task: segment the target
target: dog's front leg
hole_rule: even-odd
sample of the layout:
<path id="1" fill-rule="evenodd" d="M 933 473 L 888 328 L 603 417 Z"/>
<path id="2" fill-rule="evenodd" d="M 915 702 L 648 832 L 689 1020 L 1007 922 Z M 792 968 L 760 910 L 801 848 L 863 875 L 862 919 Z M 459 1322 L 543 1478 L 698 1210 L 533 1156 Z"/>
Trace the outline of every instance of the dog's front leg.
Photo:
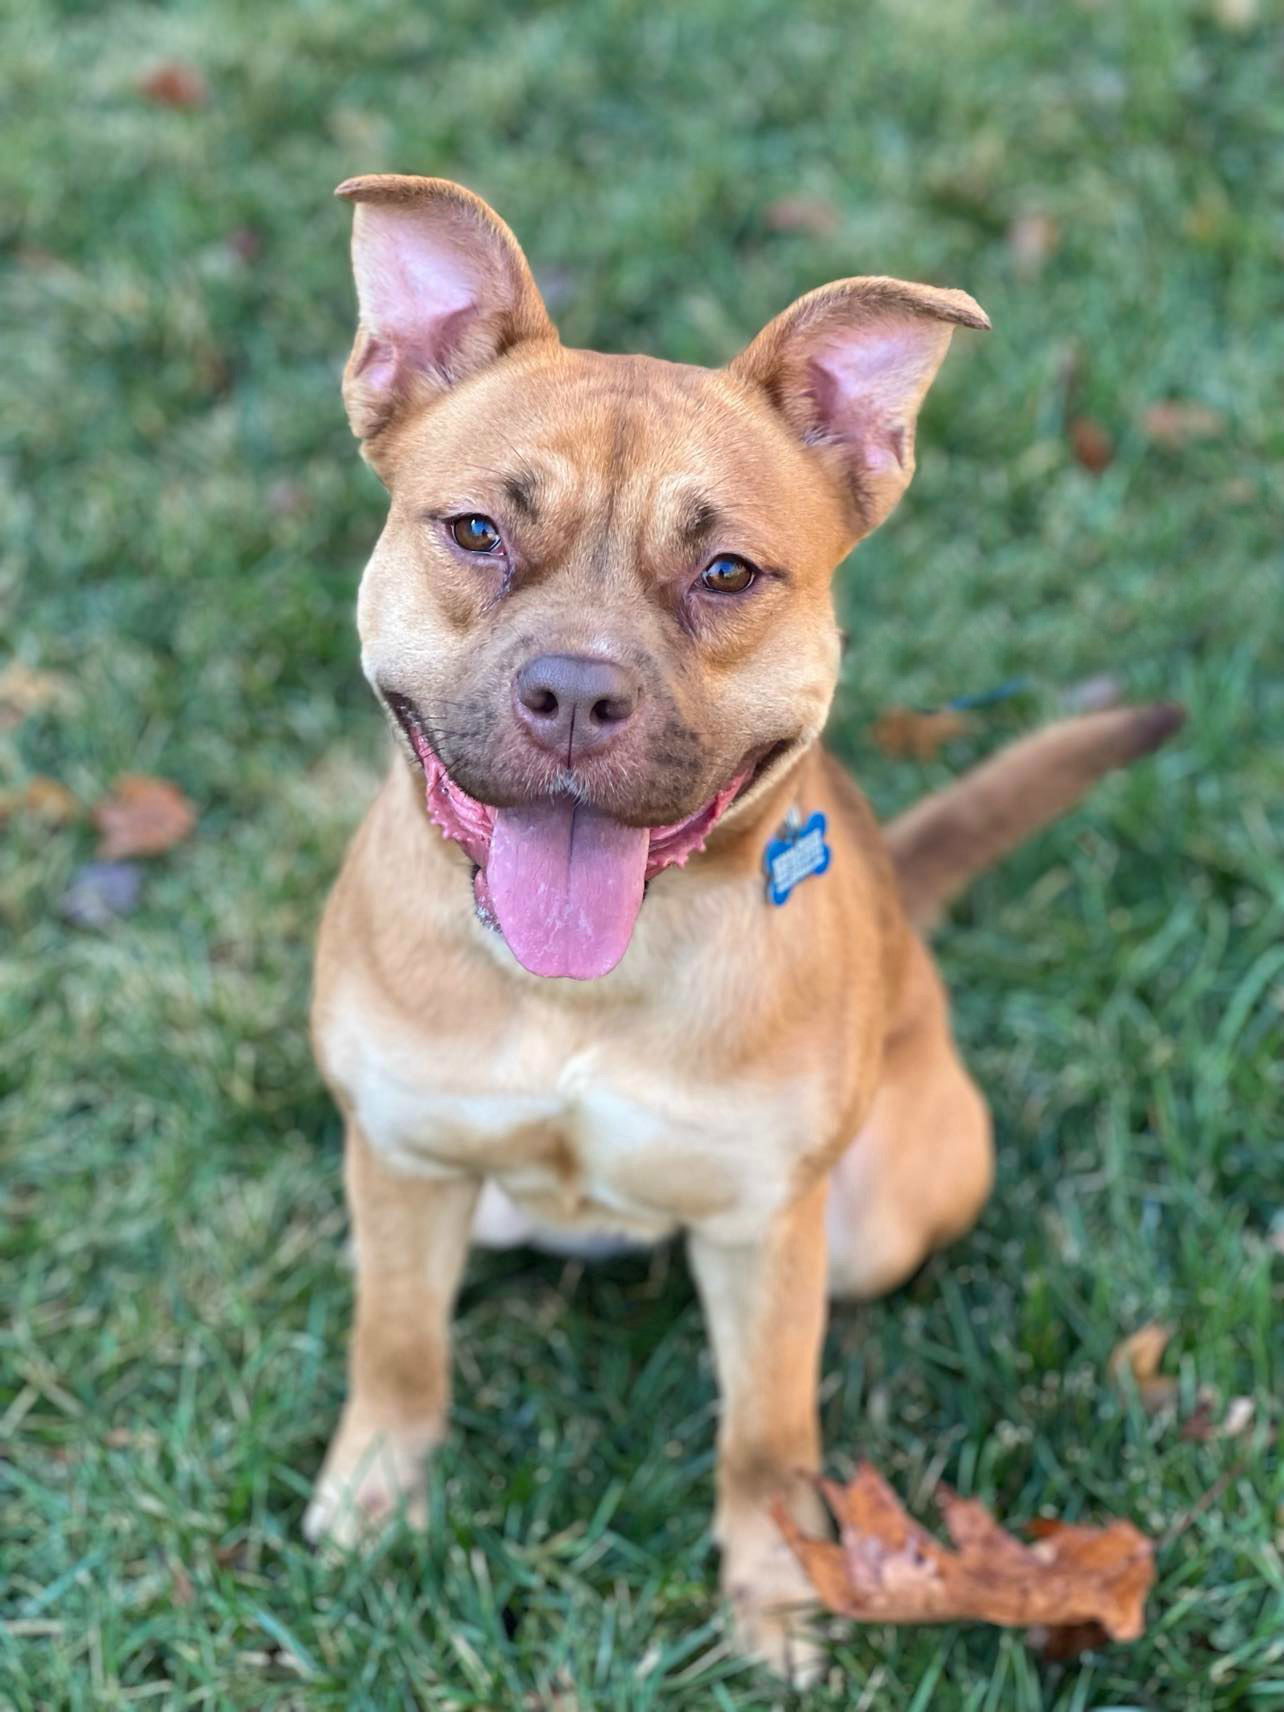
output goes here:
<path id="1" fill-rule="evenodd" d="M 793 1679 L 811 1680 L 819 1658 L 800 1624 L 799 1608 L 810 1592 L 769 1511 L 772 1498 L 783 1497 L 799 1520 L 812 1531 L 824 1531 L 822 1508 L 808 1478 L 821 1460 L 816 1388 L 826 1309 L 825 1182 L 823 1178 L 799 1200 L 779 1214 L 757 1242 L 727 1246 L 693 1231 L 689 1249 L 709 1328 L 722 1400 L 718 1447 L 715 1535 L 722 1551 L 722 1584 L 733 1610 L 741 1646 Z"/>
<path id="2" fill-rule="evenodd" d="M 349 1122 L 345 1145 L 345 1177 L 355 1244 L 356 1312 L 349 1367 L 349 1395 L 304 1524 L 308 1538 L 347 1546 L 371 1528 L 387 1521 L 403 1501 L 409 1519 L 420 1526 L 426 1519 L 423 1476 L 427 1456 L 445 1434 L 450 1388 L 450 1314 L 465 1258 L 479 1183 L 468 1179 L 431 1179 L 395 1171 L 379 1158 L 357 1126 Z"/>

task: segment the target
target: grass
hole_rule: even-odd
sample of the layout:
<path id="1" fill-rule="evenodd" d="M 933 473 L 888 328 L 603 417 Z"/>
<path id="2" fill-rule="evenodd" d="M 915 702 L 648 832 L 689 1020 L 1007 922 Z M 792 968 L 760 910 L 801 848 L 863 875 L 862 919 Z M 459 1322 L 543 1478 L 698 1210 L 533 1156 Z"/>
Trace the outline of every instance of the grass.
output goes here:
<path id="1" fill-rule="evenodd" d="M 1215 1496 L 1163 1550 L 1147 1638 L 1054 1667 L 994 1630 L 842 1631 L 811 1707 L 1016 1712 L 1284 1707 L 1284 1583 L 1279 1436 L 1284 711 L 1279 33 L 1221 0 L 1078 4 L 708 0 L 682 8 L 583 0 L 526 8 L 467 0 L 82 6 L 27 0 L 4 24 L 12 123 L 0 163 L 7 339 L 0 391 L 6 441 L 0 656 L 69 676 L 74 694 L 0 736 L 0 789 L 49 773 L 91 801 L 123 770 L 175 778 L 201 807 L 197 839 L 150 867 L 140 910 L 104 934 L 67 927 L 56 906 L 92 835 L 12 817 L 0 853 L 0 1118 L 4 1158 L 0 1704 L 14 1708 L 721 1708 L 765 1712 L 783 1693 L 720 1650 L 708 1519 L 714 1396 L 692 1291 L 679 1253 L 587 1270 L 525 1255 L 475 1262 L 459 1311 L 457 1434 L 433 1472 L 434 1529 L 336 1569 L 304 1550 L 299 1517 L 341 1396 L 348 1305 L 335 1118 L 311 1067 L 304 1026 L 312 928 L 383 751 L 357 667 L 352 592 L 382 509 L 343 424 L 335 380 L 352 318 L 338 180 L 380 166 L 456 175 L 493 198 L 524 238 L 571 341 L 717 362 L 803 288 L 862 269 L 967 286 L 997 329 L 954 355 L 928 411 L 919 479 L 903 511 L 841 577 L 851 647 L 832 737 L 886 810 L 1053 708 L 1058 688 L 1104 671 L 1191 707 L 1188 732 L 977 887 L 938 940 L 963 1039 L 998 1114 L 1001 1178 L 979 1231 L 888 1303 L 834 1318 L 823 1403 L 832 1468 L 869 1453 L 918 1507 L 941 1475 L 1010 1516 L 1123 1514 L 1162 1537 L 1220 1480 Z M 1188 1442 L 1102 1380 L 1116 1338 L 1153 1317 L 1169 1320 L 1184 1412 L 1202 1385 L 1257 1401 L 1257 1426 L 1240 1441 Z M 870 719 L 891 702 L 930 706 L 1018 675 L 1033 685 L 930 766 L 889 762 L 868 741 Z M 1218 411 L 1223 431 L 1170 449 L 1142 431 L 1146 406 L 1175 396 Z M 173 58 L 203 69 L 209 102 L 171 111 L 138 96 L 139 74 Z M 1075 409 L 1111 432 L 1115 460 L 1095 477 L 1067 449 L 1063 374 L 1075 356 Z M 1055 220 L 1060 241 L 1036 278 L 1017 266 L 1008 228 L 1030 213 Z M 776 231 L 768 209 L 801 194 L 833 210 L 829 230 Z"/>

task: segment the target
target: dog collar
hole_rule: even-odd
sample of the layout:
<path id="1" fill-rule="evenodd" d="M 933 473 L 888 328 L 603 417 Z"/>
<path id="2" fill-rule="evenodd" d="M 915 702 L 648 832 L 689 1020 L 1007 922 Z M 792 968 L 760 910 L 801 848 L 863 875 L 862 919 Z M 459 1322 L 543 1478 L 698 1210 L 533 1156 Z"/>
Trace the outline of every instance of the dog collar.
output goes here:
<path id="1" fill-rule="evenodd" d="M 775 837 L 767 843 L 764 853 L 764 866 L 767 878 L 766 890 L 769 903 L 778 907 L 785 903 L 797 885 L 811 876 L 823 874 L 830 866 L 831 849 L 826 840 L 827 823 L 824 813 L 816 810 L 804 821 L 798 809 L 793 807 Z"/>

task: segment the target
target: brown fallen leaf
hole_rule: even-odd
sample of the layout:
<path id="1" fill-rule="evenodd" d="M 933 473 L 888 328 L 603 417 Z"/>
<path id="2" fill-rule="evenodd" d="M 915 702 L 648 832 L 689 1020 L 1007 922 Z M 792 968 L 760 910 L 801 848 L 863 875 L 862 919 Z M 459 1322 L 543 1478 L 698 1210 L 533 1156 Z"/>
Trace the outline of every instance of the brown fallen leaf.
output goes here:
<path id="1" fill-rule="evenodd" d="M 12 816 L 23 815 L 48 825 L 66 825 L 79 818 L 83 811 L 81 804 L 74 794 L 56 780 L 42 775 L 35 775 L 22 788 L 0 793 L 0 821 Z"/>
<path id="2" fill-rule="evenodd" d="M 1184 1419 L 1179 1430 L 1179 1438 L 1184 1442 L 1207 1443 L 1217 1436 L 1217 1428 L 1214 1412 L 1214 1399 L 1210 1396 L 1201 1396 L 1191 1414 Z"/>
<path id="3" fill-rule="evenodd" d="M 189 63 L 175 61 L 159 64 L 139 79 L 137 86 L 139 93 L 156 104 L 180 110 L 188 110 L 205 106 L 209 98 L 209 88 L 202 71 Z"/>
<path id="4" fill-rule="evenodd" d="M 1098 1650 L 1109 1642 L 1109 1637 L 1102 1625 L 1094 1621 L 1050 1627 L 1039 1625 L 1032 1627 L 1028 1636 L 1031 1645 L 1048 1663 L 1061 1663 L 1073 1661 L 1089 1651 Z"/>
<path id="5" fill-rule="evenodd" d="M 1224 1417 L 1218 1421 L 1219 1397 L 1211 1387 L 1203 1387 L 1199 1392 L 1194 1410 L 1182 1422 L 1178 1437 L 1185 1442 L 1208 1443 L 1218 1439 L 1239 1438 L 1249 1431 L 1255 1419 L 1255 1402 L 1251 1396 L 1240 1395 L 1229 1399 Z"/>
<path id="6" fill-rule="evenodd" d="M 1178 1391 L 1177 1379 L 1159 1373 L 1159 1367 L 1166 1348 L 1172 1336 L 1172 1329 L 1158 1322 L 1150 1322 L 1121 1341 L 1112 1352 L 1107 1365 L 1107 1375 L 1118 1386 L 1123 1386 L 1131 1379 L 1143 1408 L 1149 1414 L 1157 1413 L 1174 1402 Z"/>
<path id="7" fill-rule="evenodd" d="M 23 792 L 22 809 L 34 818 L 52 825 L 66 825 L 78 819 L 83 812 L 83 805 L 70 790 L 54 778 L 37 774 L 29 780 Z"/>
<path id="8" fill-rule="evenodd" d="M 887 710 L 871 727 L 871 738 L 884 753 L 895 758 L 932 759 L 944 744 L 968 730 L 972 722 L 963 713 L 948 709 L 923 714 L 898 706 Z"/>
<path id="9" fill-rule="evenodd" d="M 50 708 L 69 704 L 74 697 L 70 680 L 60 674 L 37 669 L 15 660 L 0 672 L 0 729 L 6 729 L 18 724 L 30 715 Z"/>
<path id="10" fill-rule="evenodd" d="M 1068 426 L 1068 434 L 1073 455 L 1080 465 L 1094 475 L 1103 473 L 1112 463 L 1114 456 L 1114 445 L 1111 436 L 1101 424 L 1091 417 L 1078 416 L 1071 419 Z"/>
<path id="11" fill-rule="evenodd" d="M 1055 220 L 1045 214 L 1037 212 L 1027 212 L 1015 217 L 1008 229 L 1008 245 L 1018 277 L 1029 281 L 1037 278 L 1050 258 L 1055 253 L 1059 240 L 1059 229 Z"/>
<path id="12" fill-rule="evenodd" d="M 798 195 L 781 198 L 771 203 L 764 209 L 764 221 L 769 230 L 785 233 L 799 232 L 817 236 L 825 236 L 835 232 L 839 223 L 838 213 L 832 204 L 820 197 Z"/>
<path id="13" fill-rule="evenodd" d="M 1184 233 L 1193 243 L 1202 247 L 1213 247 L 1223 242 L 1229 236 L 1235 216 L 1234 208 L 1225 188 L 1219 183 L 1207 183 L 1181 218 L 1181 226 Z"/>
<path id="14" fill-rule="evenodd" d="M 846 1487 L 825 1480 L 817 1483 L 839 1525 L 839 1542 L 806 1537 L 779 1501 L 774 1507 L 775 1519 L 820 1600 L 829 1610 L 862 1622 L 933 1623 L 973 1620 L 1009 1627 L 1059 1628 L 1097 1622 L 1113 1640 L 1133 1640 L 1143 1632 L 1145 1599 L 1154 1579 L 1152 1543 L 1129 1522 L 1113 1521 L 1101 1529 L 1053 1522 L 1035 1526 L 1036 1542 L 1027 1546 L 1001 1528 L 984 1506 L 941 1487 L 936 1496 L 954 1551 L 947 1548 L 910 1518 L 887 1483 L 870 1464 L 864 1462 Z"/>
<path id="15" fill-rule="evenodd" d="M 165 853 L 189 836 L 196 823 L 195 809 L 180 789 L 168 781 L 145 775 L 125 775 L 118 779 L 112 791 L 95 805 L 92 814 L 100 834 L 97 856 L 106 860 Z"/>
<path id="16" fill-rule="evenodd" d="M 1172 449 L 1178 449 L 1193 441 L 1217 437 L 1225 430 L 1225 419 L 1221 413 L 1210 407 L 1193 401 L 1169 400 L 1151 405 L 1143 414 L 1142 427 L 1147 437 L 1153 442 Z"/>

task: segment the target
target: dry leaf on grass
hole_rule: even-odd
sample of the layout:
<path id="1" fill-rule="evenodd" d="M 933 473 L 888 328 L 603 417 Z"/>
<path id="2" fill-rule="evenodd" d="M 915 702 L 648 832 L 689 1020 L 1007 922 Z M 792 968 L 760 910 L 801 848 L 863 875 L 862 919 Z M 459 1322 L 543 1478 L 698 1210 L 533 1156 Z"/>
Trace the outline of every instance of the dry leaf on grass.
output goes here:
<path id="1" fill-rule="evenodd" d="M 188 110 L 205 106 L 209 99 L 209 89 L 205 77 L 197 67 L 183 62 L 168 62 L 156 66 L 139 80 L 137 87 L 140 94 L 156 104 L 180 110 Z"/>
<path id="2" fill-rule="evenodd" d="M 12 815 L 24 815 L 48 825 L 66 825 L 79 818 L 83 810 L 79 799 L 58 781 L 43 775 L 36 775 L 31 778 L 23 788 L 0 793 L 0 821 Z"/>
<path id="3" fill-rule="evenodd" d="M 1200 1393 L 1194 1410 L 1182 1423 L 1179 1436 L 1185 1442 L 1207 1443 L 1217 1440 L 1243 1437 L 1253 1426 L 1256 1411 L 1254 1399 L 1250 1396 L 1242 1395 L 1231 1398 L 1222 1419 L 1218 1421 L 1218 1396 L 1211 1388 L 1203 1388 Z"/>
<path id="4" fill-rule="evenodd" d="M 944 744 L 968 730 L 972 724 L 964 713 L 948 709 L 924 714 L 898 706 L 887 710 L 871 727 L 872 740 L 886 754 L 895 758 L 932 759 Z"/>
<path id="5" fill-rule="evenodd" d="M 1217 1437 L 1217 1426 L 1215 1418 L 1215 1402 L 1213 1396 L 1201 1395 L 1193 1412 L 1182 1421 L 1178 1437 L 1184 1442 L 1207 1443 Z"/>
<path id="6" fill-rule="evenodd" d="M 1225 429 L 1225 419 L 1218 411 L 1196 402 L 1170 400 L 1156 403 L 1146 410 L 1142 419 L 1143 431 L 1152 442 L 1174 449 L 1180 448 L 1193 441 L 1217 437 Z"/>
<path id="7" fill-rule="evenodd" d="M 70 680 L 60 674 L 33 668 L 20 661 L 12 661 L 0 674 L 0 729 L 11 728 L 32 714 L 57 706 L 69 704 L 74 697 Z"/>
<path id="8" fill-rule="evenodd" d="M 1159 1373 L 1160 1362 L 1172 1335 L 1172 1329 L 1157 1322 L 1150 1322 L 1120 1342 L 1112 1352 L 1107 1365 L 1108 1376 L 1117 1385 L 1123 1386 L 1129 1378 L 1135 1386 L 1143 1409 L 1148 1413 L 1155 1414 L 1175 1401 L 1178 1389 L 1177 1379 Z"/>
<path id="9" fill-rule="evenodd" d="M 839 1543 L 805 1536 L 780 1502 L 774 1508 L 775 1519 L 820 1600 L 830 1610 L 859 1621 L 910 1624 L 973 1620 L 1009 1627 L 1060 1628 L 1095 1623 L 1114 1641 L 1136 1639 L 1144 1630 L 1144 1603 L 1154 1578 L 1152 1543 L 1129 1522 L 1113 1521 L 1101 1528 L 1046 1522 L 1034 1525 L 1035 1542 L 1027 1546 L 1002 1529 L 982 1505 L 939 1487 L 937 1499 L 954 1551 L 944 1546 L 910 1518 L 889 1486 L 867 1462 L 846 1487 L 824 1480 L 818 1485 L 839 1525 Z"/>
<path id="10" fill-rule="evenodd" d="M 145 775 L 127 775 L 118 779 L 112 791 L 94 806 L 93 817 L 100 834 L 98 857 L 111 861 L 119 858 L 163 854 L 185 839 L 195 827 L 196 814 L 188 798 L 172 782 Z"/>
<path id="11" fill-rule="evenodd" d="M 1036 1625 L 1031 1627 L 1028 1638 L 1031 1646 L 1049 1663 L 1068 1663 L 1089 1651 L 1097 1650 L 1109 1643 L 1110 1638 L 1100 1623 L 1088 1622 L 1051 1627 Z"/>
<path id="12" fill-rule="evenodd" d="M 832 204 L 820 197 L 800 195 L 785 197 L 771 203 L 764 209 L 764 222 L 771 231 L 789 233 L 799 232 L 817 236 L 825 236 L 833 233 L 839 225 L 838 212 Z"/>
<path id="13" fill-rule="evenodd" d="M 1114 460 L 1114 445 L 1111 436 L 1101 424 L 1089 417 L 1079 416 L 1072 419 L 1068 426 L 1068 434 L 1073 455 L 1080 465 L 1094 475 L 1103 473 Z"/>
<path id="14" fill-rule="evenodd" d="M 1056 221 L 1046 214 L 1030 211 L 1020 215 L 1013 220 L 1008 231 L 1008 243 L 1018 277 L 1033 281 L 1042 271 L 1047 261 L 1055 252 L 1059 242 L 1059 231 Z"/>
<path id="15" fill-rule="evenodd" d="M 65 825 L 77 820 L 83 812 L 83 805 L 70 790 L 55 779 L 42 775 L 36 775 L 29 780 L 22 794 L 22 809 L 34 818 L 49 824 Z"/>

